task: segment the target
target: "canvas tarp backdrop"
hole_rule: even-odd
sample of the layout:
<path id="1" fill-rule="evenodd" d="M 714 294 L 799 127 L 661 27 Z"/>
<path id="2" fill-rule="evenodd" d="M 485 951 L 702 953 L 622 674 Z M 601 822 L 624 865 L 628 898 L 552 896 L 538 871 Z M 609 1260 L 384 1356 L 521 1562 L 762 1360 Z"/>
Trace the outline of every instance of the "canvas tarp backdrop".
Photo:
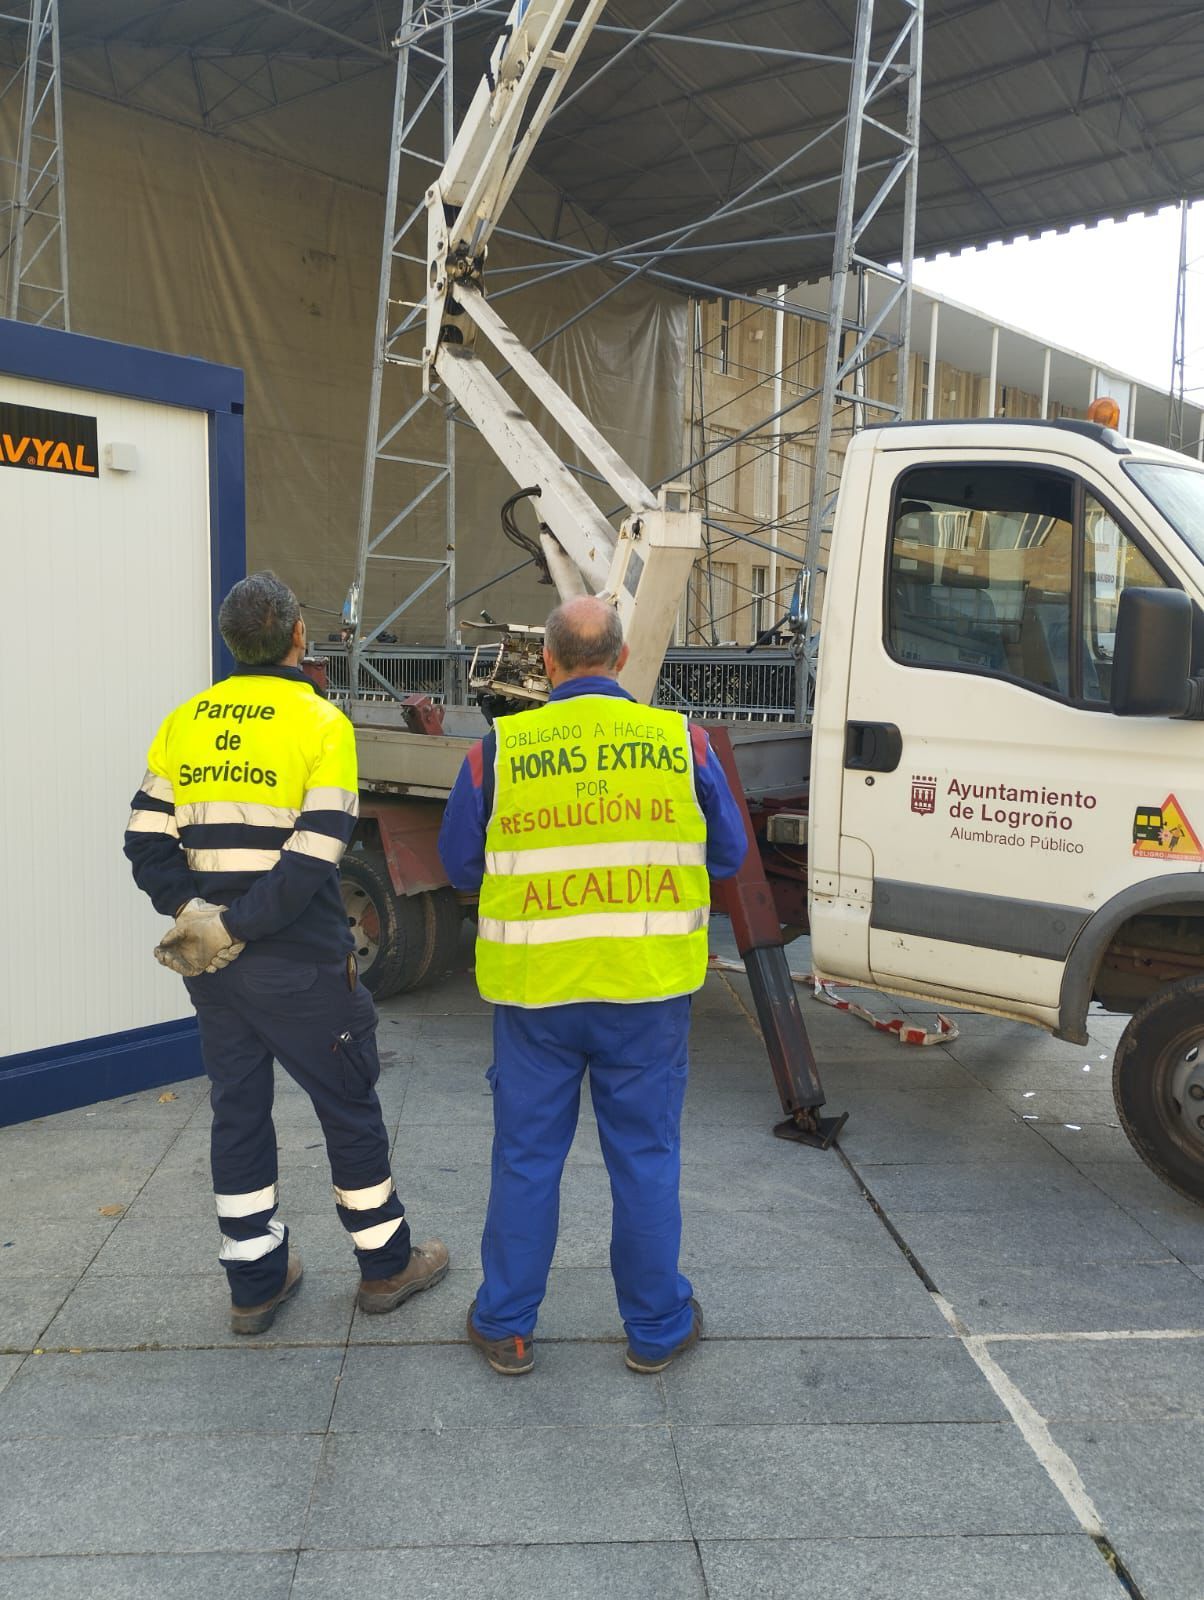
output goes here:
<path id="1" fill-rule="evenodd" d="M 173 74 L 185 70 L 177 63 L 157 77 L 163 115 L 128 109 L 89 93 L 69 91 L 64 110 L 73 328 L 83 333 L 228 362 L 246 371 L 248 565 L 274 567 L 307 605 L 311 636 L 319 640 L 335 628 L 354 570 L 390 132 L 392 73 L 387 69 L 211 134 L 172 120 Z M 688 307 L 683 299 L 638 282 L 616 293 L 545 347 L 540 358 L 637 471 L 655 483 L 681 466 Z M 499 531 L 498 506 L 516 487 L 478 435 L 466 425 L 457 427 L 457 588 L 467 591 L 522 558 Z M 616 281 L 592 266 L 498 298 L 498 308 L 529 346 L 575 315 Z M 529 568 L 466 605 L 474 619 L 482 606 L 513 621 L 541 622 L 554 597 Z M 443 500 L 431 494 L 381 552 L 442 559 L 446 545 Z M 431 568 L 380 560 L 371 564 L 363 613 L 370 622 L 389 613 Z M 447 588 L 438 583 L 392 626 L 402 642 L 442 642 Z M 379 478 L 375 525 L 382 526 L 431 474 L 392 465 Z M 428 404 L 394 449 L 425 459 L 443 451 L 443 412 Z M 510 207 L 516 229 L 534 232 L 529 219 L 549 214 L 555 198 L 532 179 Z M 500 238 L 491 251 L 491 267 L 540 260 L 537 248 Z M 436 169 L 416 164 L 402 173 L 402 191 L 417 200 Z M 576 458 L 558 428 L 523 400 L 527 412 L 571 464 Z M 417 391 L 412 372 L 410 390 L 387 386 L 384 420 L 394 420 Z M 606 512 L 615 509 L 609 490 L 591 487 Z"/>

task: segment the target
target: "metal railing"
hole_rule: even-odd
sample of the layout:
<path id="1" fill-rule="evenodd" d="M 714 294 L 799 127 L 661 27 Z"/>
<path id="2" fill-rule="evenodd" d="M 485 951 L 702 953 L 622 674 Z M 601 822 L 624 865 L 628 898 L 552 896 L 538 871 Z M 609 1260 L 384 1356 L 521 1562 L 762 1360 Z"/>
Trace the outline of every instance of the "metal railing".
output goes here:
<path id="1" fill-rule="evenodd" d="M 796 659 L 787 648 L 763 647 L 750 651 L 737 647 L 721 648 L 681 647 L 669 649 L 659 678 L 656 703 L 697 718 L 782 722 L 794 721 Z M 473 654 L 472 647 L 379 646 L 365 651 L 354 699 L 383 702 L 409 694 L 425 694 L 437 703 L 472 704 L 467 670 Z M 352 698 L 347 646 L 333 642 L 314 647 L 327 661 L 331 697 L 342 704 Z"/>
<path id="2" fill-rule="evenodd" d="M 326 660 L 331 698 L 338 702 L 354 699 L 382 702 L 412 694 L 425 694 L 437 703 L 468 704 L 468 666 L 472 656 L 472 648 L 381 646 L 364 651 L 358 681 L 353 694 L 350 679 L 349 650 L 345 644 L 329 643 L 314 648 Z"/>
<path id="3" fill-rule="evenodd" d="M 756 649 L 683 647 L 668 650 L 659 678 L 656 703 L 700 719 L 788 722 L 794 720 L 796 659 L 788 649 L 767 647 Z"/>

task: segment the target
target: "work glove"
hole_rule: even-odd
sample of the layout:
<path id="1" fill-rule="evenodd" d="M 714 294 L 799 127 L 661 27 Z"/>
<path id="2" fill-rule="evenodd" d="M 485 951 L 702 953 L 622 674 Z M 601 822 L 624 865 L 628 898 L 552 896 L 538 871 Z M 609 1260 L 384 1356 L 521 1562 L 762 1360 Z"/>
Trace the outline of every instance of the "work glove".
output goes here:
<path id="1" fill-rule="evenodd" d="M 233 939 L 223 923 L 221 913 L 227 908 L 211 904 L 200 898 L 194 898 L 185 904 L 177 914 L 174 926 L 154 949 L 156 961 L 185 977 L 193 977 L 218 971 L 236 958 L 246 945 Z"/>

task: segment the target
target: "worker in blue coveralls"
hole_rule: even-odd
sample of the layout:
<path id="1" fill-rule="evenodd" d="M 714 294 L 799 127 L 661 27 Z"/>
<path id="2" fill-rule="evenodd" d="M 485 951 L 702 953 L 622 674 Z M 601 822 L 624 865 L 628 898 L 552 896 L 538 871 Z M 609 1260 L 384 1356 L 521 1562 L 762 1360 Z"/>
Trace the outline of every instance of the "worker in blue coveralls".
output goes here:
<path id="1" fill-rule="evenodd" d="M 193 697 L 167 716 L 149 750 L 148 769 L 134 798 L 124 844 L 136 880 L 160 913 L 176 919 L 154 952 L 161 963 L 183 976 L 198 1017 L 203 1061 L 212 1083 L 211 1162 L 223 1262 L 231 1290 L 231 1329 L 237 1334 L 261 1334 L 302 1281 L 301 1259 L 278 1217 L 277 1148 L 273 1124 L 274 1056 L 310 1096 L 324 1132 L 337 1209 L 360 1266 L 358 1305 L 364 1313 L 386 1313 L 446 1276 L 449 1253 L 438 1239 L 415 1245 L 390 1171 L 389 1140 L 375 1086 L 379 1074 L 374 1003 L 359 980 L 338 879 L 338 863 L 355 830 L 359 804 L 353 727 L 299 669 L 307 639 L 296 596 L 273 574 L 261 571 L 235 585 L 221 604 L 218 627 L 236 663 L 233 675 Z"/>
<path id="2" fill-rule="evenodd" d="M 680 1120 L 686 1084 L 690 996 L 706 978 L 709 880 L 735 874 L 747 850 L 744 818 L 704 733 L 679 714 L 637 703 L 616 681 L 628 656 L 617 611 L 601 598 L 582 596 L 560 605 L 545 625 L 544 661 L 552 689 L 547 704 L 498 721 L 466 759 L 449 798 L 439 848 L 451 881 L 462 893 L 480 892 L 475 972 L 482 997 L 494 1003 L 492 1183 L 482 1243 L 483 1280 L 468 1314 L 467 1337 L 499 1374 L 526 1374 L 534 1365 L 533 1333 L 557 1240 L 560 1176 L 575 1133 L 586 1068 L 613 1200 L 611 1266 L 627 1338 L 626 1365 L 637 1373 L 657 1373 L 698 1342 L 703 1314 L 680 1267 Z"/>

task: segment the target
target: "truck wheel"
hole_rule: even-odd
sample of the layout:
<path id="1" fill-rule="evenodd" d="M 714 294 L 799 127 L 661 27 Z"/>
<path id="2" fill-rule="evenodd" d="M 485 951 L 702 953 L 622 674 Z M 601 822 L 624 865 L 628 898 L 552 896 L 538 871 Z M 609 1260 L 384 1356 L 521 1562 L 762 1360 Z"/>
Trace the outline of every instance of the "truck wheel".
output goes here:
<path id="1" fill-rule="evenodd" d="M 422 969 L 428 961 L 428 920 L 421 896 L 399 897 L 395 894 L 384 855 L 380 852 L 356 850 L 345 855 L 339 868 L 343 902 L 355 946 L 361 981 L 375 997 L 382 1000 L 413 986 L 422 978 Z"/>
<path id="2" fill-rule="evenodd" d="M 1120 1041 L 1114 1062 L 1113 1093 L 1121 1124 L 1134 1149 L 1161 1179 L 1196 1202 L 1204 1203 L 1204 976 L 1181 980 L 1155 995 L 1132 1017 Z"/>
<path id="3" fill-rule="evenodd" d="M 436 980 L 445 976 L 452 970 L 458 957 L 463 913 L 454 891 L 449 888 L 442 888 L 423 895 L 428 911 L 428 926 L 431 944 L 429 965 L 423 976 L 423 981 Z"/>

